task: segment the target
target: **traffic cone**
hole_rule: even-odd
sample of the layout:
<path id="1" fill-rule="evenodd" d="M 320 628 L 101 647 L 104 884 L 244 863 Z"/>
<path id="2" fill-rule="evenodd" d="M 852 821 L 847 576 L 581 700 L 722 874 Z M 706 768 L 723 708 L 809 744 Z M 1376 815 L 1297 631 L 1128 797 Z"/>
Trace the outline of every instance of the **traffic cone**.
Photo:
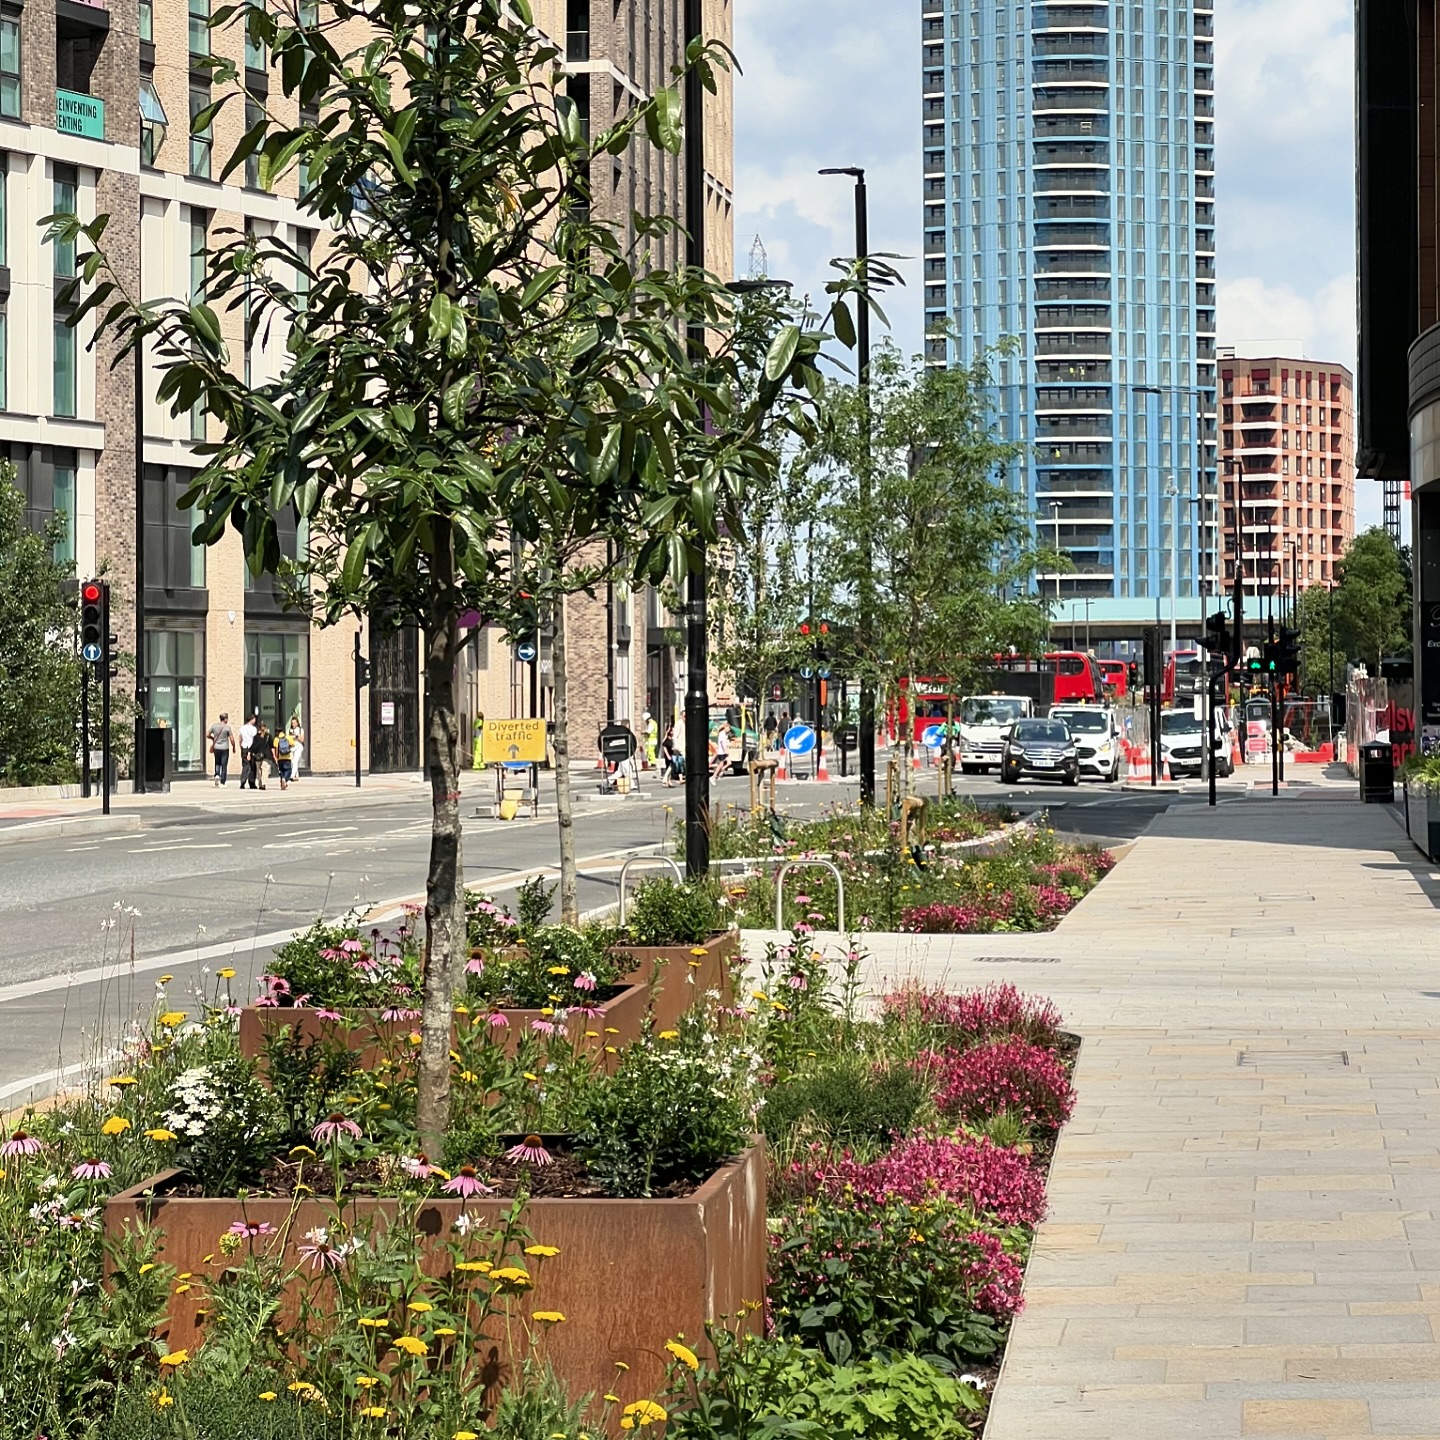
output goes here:
<path id="1" fill-rule="evenodd" d="M 824 752 L 821 748 L 817 760 L 817 767 L 815 778 L 818 781 L 828 781 L 830 778 L 826 765 Z"/>
<path id="2" fill-rule="evenodd" d="M 1170 762 L 1168 755 L 1162 753 L 1162 780 L 1169 782 L 1173 779 Z"/>
<path id="3" fill-rule="evenodd" d="M 787 754 L 786 747 L 782 743 L 777 752 L 777 760 L 776 781 L 784 781 L 788 779 L 786 766 Z"/>

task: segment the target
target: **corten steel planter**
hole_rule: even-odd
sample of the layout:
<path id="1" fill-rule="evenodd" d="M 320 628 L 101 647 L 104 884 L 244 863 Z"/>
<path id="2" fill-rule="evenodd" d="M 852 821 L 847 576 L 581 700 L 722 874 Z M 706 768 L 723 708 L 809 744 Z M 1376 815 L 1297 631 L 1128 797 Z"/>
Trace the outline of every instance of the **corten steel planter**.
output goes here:
<path id="1" fill-rule="evenodd" d="M 701 946 L 678 945 L 650 947 L 621 944 L 614 947 L 615 952 L 631 957 L 636 967 L 626 979 L 628 983 L 644 986 L 652 991 L 655 1030 L 669 1030 L 706 992 L 717 991 L 725 1004 L 733 1003 L 734 989 L 732 971 L 739 954 L 739 936 L 737 930 L 714 934 Z"/>
<path id="2" fill-rule="evenodd" d="M 719 1170 L 694 1193 L 682 1199 L 537 1199 L 527 1206 L 521 1222 L 537 1242 L 558 1247 L 558 1257 L 530 1264 L 537 1284 L 522 1308 L 562 1311 L 567 1321 L 549 1328 L 543 1350 L 573 1394 L 619 1390 L 627 1401 L 658 1393 L 664 1381 L 665 1342 L 680 1337 L 700 1349 L 707 1321 L 745 1314 L 745 1324 L 758 1329 L 759 1311 L 746 1308 L 763 1300 L 766 1268 L 766 1168 L 763 1142 L 758 1140 L 745 1153 Z M 203 1277 L 219 1275 L 227 1264 L 217 1242 L 236 1219 L 288 1228 L 287 1250 L 291 1253 L 311 1226 L 336 1224 L 335 1205 L 321 1200 L 174 1198 L 163 1193 L 181 1172 L 171 1169 L 108 1200 L 104 1220 L 106 1237 L 117 1241 L 140 1226 L 163 1231 L 162 1261 L 194 1276 L 191 1289 L 171 1297 L 166 1341 L 170 1349 L 197 1346 L 203 1334 L 195 1312 L 205 1307 Z M 444 1237 L 462 1209 L 488 1229 L 500 1225 L 512 1202 L 504 1199 L 462 1201 L 447 1199 L 425 1202 L 416 1219 L 421 1232 Z M 367 1197 L 343 1204 L 345 1223 L 394 1216 L 397 1202 Z M 627 1374 L 615 1370 L 617 1360 L 631 1367 Z"/>
<path id="3" fill-rule="evenodd" d="M 251 1059 L 264 1056 L 264 1035 L 295 1027 L 307 1041 L 326 1039 L 342 1042 L 346 1048 L 359 1053 L 363 1067 L 372 1068 L 380 1058 L 410 1052 L 408 1036 L 419 1028 L 419 1021 L 382 1020 L 379 1009 L 343 1009 L 344 1022 L 322 1019 L 312 1007 L 244 1006 L 239 1017 L 239 1041 L 242 1054 Z M 646 988 L 631 982 L 627 987 L 598 1007 L 602 1013 L 592 1018 L 573 1012 L 565 1021 L 566 1034 L 577 1049 L 601 1055 L 608 1067 L 615 1057 L 603 1054 L 607 1046 L 618 1050 L 640 1038 L 649 1002 Z M 512 1056 L 525 1036 L 533 1034 L 532 1023 L 544 1019 L 539 1009 L 503 1009 L 509 1026 L 490 1030 L 491 1037 Z"/>

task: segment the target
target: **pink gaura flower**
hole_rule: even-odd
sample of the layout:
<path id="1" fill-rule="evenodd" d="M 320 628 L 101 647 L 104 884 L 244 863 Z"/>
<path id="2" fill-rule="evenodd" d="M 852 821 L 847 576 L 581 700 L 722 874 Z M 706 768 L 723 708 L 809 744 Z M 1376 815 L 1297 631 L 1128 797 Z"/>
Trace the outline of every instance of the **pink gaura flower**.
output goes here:
<path id="1" fill-rule="evenodd" d="M 493 1194 L 492 1189 L 479 1180 L 473 1166 L 462 1166 L 453 1178 L 442 1186 L 442 1192 L 458 1195 L 463 1199 Z"/>
<path id="2" fill-rule="evenodd" d="M 553 1163 L 553 1157 L 545 1148 L 539 1136 L 534 1134 L 525 1135 L 520 1143 L 513 1146 L 505 1152 L 505 1158 L 514 1162 L 530 1163 L 539 1166 L 544 1166 Z"/>
<path id="3" fill-rule="evenodd" d="M 7 1141 L 0 1145 L 0 1158 L 7 1158 L 37 1155 L 45 1149 L 44 1142 L 18 1128 Z"/>
<path id="4" fill-rule="evenodd" d="M 105 1161 L 89 1158 L 72 1168 L 72 1177 L 81 1180 L 97 1180 L 111 1178 L 111 1168 Z"/>
<path id="5" fill-rule="evenodd" d="M 323 1121 L 316 1125 L 312 1131 L 312 1136 L 317 1143 L 336 1141 L 344 1137 L 357 1138 L 362 1134 L 361 1128 L 357 1123 L 338 1113 L 332 1113 Z"/>

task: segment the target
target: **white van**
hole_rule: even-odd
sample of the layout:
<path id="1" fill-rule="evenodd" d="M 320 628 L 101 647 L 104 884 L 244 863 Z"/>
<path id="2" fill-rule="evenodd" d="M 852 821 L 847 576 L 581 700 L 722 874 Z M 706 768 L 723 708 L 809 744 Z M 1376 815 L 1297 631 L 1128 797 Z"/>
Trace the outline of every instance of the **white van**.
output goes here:
<path id="1" fill-rule="evenodd" d="M 1121 774 L 1122 760 L 1120 741 L 1121 729 L 1118 716 L 1110 707 L 1082 705 L 1057 705 L 1050 709 L 1050 718 L 1060 720 L 1067 726 L 1078 746 L 1079 765 L 1081 777 L 1091 776 L 1107 783 L 1116 781 Z"/>
<path id="2" fill-rule="evenodd" d="M 966 774 L 977 774 L 1002 765 L 1005 736 L 1016 720 L 1034 717 L 1034 704 L 1028 697 L 998 694 L 967 696 L 962 699 L 959 717 L 961 770 Z"/>

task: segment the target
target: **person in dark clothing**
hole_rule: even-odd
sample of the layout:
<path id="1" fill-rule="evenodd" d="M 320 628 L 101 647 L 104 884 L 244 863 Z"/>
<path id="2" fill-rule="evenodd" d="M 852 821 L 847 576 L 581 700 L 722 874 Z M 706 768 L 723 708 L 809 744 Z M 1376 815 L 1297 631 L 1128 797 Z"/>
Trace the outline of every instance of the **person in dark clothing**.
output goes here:
<path id="1" fill-rule="evenodd" d="M 274 764 L 274 738 L 263 720 L 257 723 L 256 733 L 251 743 L 249 758 L 258 781 L 258 788 L 264 789 L 271 769 Z"/>

